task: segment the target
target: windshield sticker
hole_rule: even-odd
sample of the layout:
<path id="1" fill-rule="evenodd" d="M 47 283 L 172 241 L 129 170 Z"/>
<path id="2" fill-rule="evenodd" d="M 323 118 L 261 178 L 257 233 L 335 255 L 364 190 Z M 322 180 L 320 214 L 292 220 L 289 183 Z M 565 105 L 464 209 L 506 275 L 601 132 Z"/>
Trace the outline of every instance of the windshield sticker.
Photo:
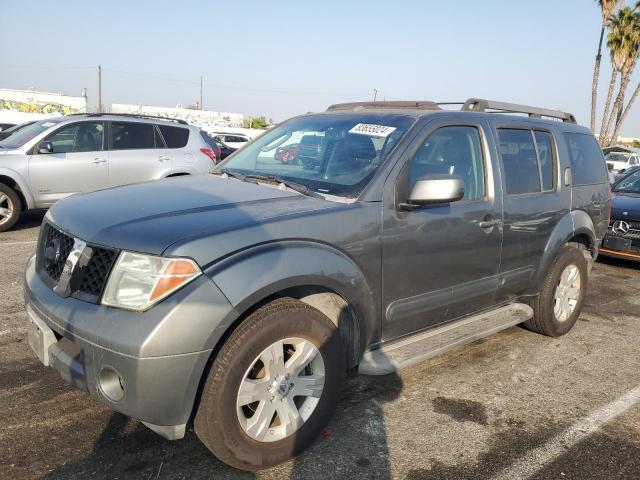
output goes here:
<path id="1" fill-rule="evenodd" d="M 381 125 L 369 124 L 356 124 L 348 133 L 365 135 L 375 137 L 381 137 L 385 138 L 391 134 L 392 132 L 396 130 L 396 127 L 385 126 Z"/>
<path id="2" fill-rule="evenodd" d="M 42 127 L 50 127 L 55 125 L 55 123 L 53 122 L 46 122 L 42 124 L 41 123 Z"/>

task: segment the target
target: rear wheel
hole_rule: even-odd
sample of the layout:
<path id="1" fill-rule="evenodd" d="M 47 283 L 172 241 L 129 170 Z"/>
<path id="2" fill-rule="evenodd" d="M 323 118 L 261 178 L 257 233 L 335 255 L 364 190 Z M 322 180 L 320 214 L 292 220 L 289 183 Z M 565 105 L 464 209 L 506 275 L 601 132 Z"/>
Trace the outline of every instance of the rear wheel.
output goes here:
<path id="1" fill-rule="evenodd" d="M 530 320 L 524 323 L 525 327 L 533 331 L 554 337 L 566 334 L 576 322 L 580 314 L 587 288 L 589 266 L 583 252 L 578 248 L 572 245 L 568 245 L 563 248 L 549 271 L 540 294 L 532 303 L 534 315 Z"/>
<path id="2" fill-rule="evenodd" d="M 232 466 L 245 470 L 256 470 L 280 463 L 298 454 L 317 438 L 331 417 L 339 398 L 345 370 L 345 355 L 336 326 L 325 315 L 304 303 L 291 299 L 280 299 L 267 304 L 254 312 L 235 330 L 220 350 L 209 372 L 195 419 L 195 430 L 200 439 L 219 459 Z"/>
<path id="3" fill-rule="evenodd" d="M 22 203 L 17 193 L 7 185 L 0 183 L 0 232 L 6 231 L 12 228 L 18 220 L 22 210 Z"/>

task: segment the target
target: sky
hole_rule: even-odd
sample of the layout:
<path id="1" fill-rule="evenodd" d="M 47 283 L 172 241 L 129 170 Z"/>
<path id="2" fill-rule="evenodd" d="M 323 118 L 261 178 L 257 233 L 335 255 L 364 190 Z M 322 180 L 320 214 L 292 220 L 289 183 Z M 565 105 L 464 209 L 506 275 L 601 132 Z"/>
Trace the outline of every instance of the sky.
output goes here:
<path id="1" fill-rule="evenodd" d="M 463 101 L 471 96 L 561 109 L 575 114 L 581 124 L 588 125 L 593 65 L 602 18 L 593 0 L 448 0 L 403 0 L 243 1 L 144 0 L 70 1 L 2 0 L 0 88 L 35 89 L 77 95 L 87 88 L 91 110 L 97 105 L 97 64 L 103 66 L 103 104 L 126 103 L 173 107 L 198 102 L 201 74 L 204 79 L 204 109 L 265 116 L 279 121 L 300 113 L 323 110 L 334 102 L 372 100 L 376 88 L 378 99 L 405 100 Z M 640 99 L 620 131 L 625 136 L 640 136 Z M 611 73 L 608 55 L 604 56 L 600 82 L 600 115 Z M 640 79 L 640 66 L 628 95 Z"/>

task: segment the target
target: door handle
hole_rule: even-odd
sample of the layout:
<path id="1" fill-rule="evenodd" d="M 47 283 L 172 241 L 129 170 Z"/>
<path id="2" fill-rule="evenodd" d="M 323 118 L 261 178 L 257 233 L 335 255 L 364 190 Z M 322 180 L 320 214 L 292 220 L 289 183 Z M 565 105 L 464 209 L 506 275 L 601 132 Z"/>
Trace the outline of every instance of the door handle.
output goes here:
<path id="1" fill-rule="evenodd" d="M 158 159 L 161 162 L 167 161 L 171 159 L 167 156 L 161 155 L 163 156 L 159 156 Z"/>
<path id="2" fill-rule="evenodd" d="M 498 219 L 493 219 L 491 220 L 487 220 L 479 222 L 478 225 L 481 228 L 486 229 L 491 228 L 495 226 L 499 226 L 502 222 Z"/>
<path id="3" fill-rule="evenodd" d="M 95 158 L 93 161 L 94 164 L 100 164 L 105 163 L 108 161 L 105 159 L 99 158 Z"/>

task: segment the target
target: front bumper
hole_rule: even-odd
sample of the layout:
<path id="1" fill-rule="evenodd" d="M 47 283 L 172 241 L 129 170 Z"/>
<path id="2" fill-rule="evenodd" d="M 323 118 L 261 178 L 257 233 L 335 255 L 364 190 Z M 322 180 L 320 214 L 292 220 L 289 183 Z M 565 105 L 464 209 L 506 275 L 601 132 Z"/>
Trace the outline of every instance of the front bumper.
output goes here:
<path id="1" fill-rule="evenodd" d="M 599 250 L 599 254 L 612 257 L 634 261 L 640 261 L 640 238 L 636 238 L 636 235 L 627 237 L 620 235 L 613 234 L 610 228 L 603 240 Z"/>
<path id="2" fill-rule="evenodd" d="M 181 438 L 190 418 L 200 381 L 213 349 L 234 312 L 231 306 L 212 281 L 204 275 L 146 312 L 132 312 L 88 303 L 72 298 L 63 298 L 48 287 L 35 272 L 35 262 L 33 257 L 27 265 L 25 283 L 25 301 L 29 322 L 29 343 L 42 362 L 58 371 L 65 381 L 88 392 L 92 397 L 121 413 L 141 420 L 153 430 L 168 438 Z M 122 388 L 122 396 L 113 394 L 105 380 L 110 378 L 116 389 Z"/>

